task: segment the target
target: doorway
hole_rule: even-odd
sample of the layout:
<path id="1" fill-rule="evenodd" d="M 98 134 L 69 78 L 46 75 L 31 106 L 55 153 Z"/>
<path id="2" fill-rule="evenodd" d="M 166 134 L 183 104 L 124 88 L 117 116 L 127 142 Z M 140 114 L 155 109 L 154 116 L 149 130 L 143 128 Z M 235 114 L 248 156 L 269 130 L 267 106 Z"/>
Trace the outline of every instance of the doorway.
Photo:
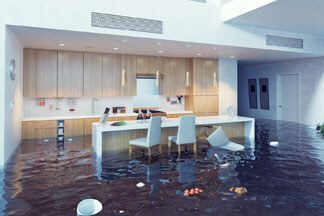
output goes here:
<path id="1" fill-rule="evenodd" d="M 278 75 L 277 79 L 278 83 L 277 96 L 277 120 L 290 121 L 299 123 L 299 74 L 284 74 L 282 75 Z"/>

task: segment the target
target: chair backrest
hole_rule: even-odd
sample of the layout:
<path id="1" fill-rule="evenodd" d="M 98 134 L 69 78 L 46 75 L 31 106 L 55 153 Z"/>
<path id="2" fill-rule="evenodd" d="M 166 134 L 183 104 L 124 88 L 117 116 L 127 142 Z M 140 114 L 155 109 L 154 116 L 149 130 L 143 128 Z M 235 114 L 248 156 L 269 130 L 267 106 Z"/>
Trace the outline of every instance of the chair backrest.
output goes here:
<path id="1" fill-rule="evenodd" d="M 180 119 L 180 124 L 178 128 L 176 144 L 186 144 L 195 143 L 196 141 L 196 129 L 195 116 L 181 116 Z"/>
<path id="2" fill-rule="evenodd" d="M 161 117 L 159 116 L 157 117 L 151 117 L 150 120 L 150 124 L 148 129 L 147 138 L 147 145 L 150 146 L 161 144 Z"/>
<path id="3" fill-rule="evenodd" d="M 222 127 L 218 127 L 207 139 L 209 143 L 213 146 L 221 146 L 226 145 L 229 141 L 229 139 L 224 130 Z"/>

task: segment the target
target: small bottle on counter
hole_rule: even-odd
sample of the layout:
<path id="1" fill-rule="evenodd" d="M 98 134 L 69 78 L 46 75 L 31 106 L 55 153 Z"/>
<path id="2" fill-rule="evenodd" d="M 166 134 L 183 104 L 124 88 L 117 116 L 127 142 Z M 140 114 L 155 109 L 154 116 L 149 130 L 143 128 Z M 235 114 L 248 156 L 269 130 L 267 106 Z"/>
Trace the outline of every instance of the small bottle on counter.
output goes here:
<path id="1" fill-rule="evenodd" d="M 139 124 L 143 123 L 144 119 L 144 114 L 143 116 L 142 110 L 139 110 L 137 118 L 137 123 L 141 123 Z"/>

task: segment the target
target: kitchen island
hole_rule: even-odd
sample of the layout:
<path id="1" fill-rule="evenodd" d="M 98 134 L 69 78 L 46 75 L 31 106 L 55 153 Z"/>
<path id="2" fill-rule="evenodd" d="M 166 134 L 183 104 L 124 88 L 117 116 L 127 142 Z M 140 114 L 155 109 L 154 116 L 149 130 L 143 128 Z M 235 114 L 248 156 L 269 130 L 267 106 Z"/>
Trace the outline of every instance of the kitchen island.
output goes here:
<path id="1" fill-rule="evenodd" d="M 135 138 L 146 137 L 146 135 L 149 123 L 139 123 L 135 121 L 126 121 L 128 124 L 121 126 L 111 126 L 112 121 L 105 124 L 93 123 L 92 128 L 92 145 L 98 159 L 101 159 L 103 151 L 115 151 L 128 149 L 128 141 Z M 206 116 L 196 117 L 196 126 L 197 134 L 201 134 L 204 129 L 214 126 L 222 126 L 230 138 L 230 139 L 237 138 L 244 138 L 245 140 L 244 145 L 249 148 L 254 148 L 255 130 L 255 120 L 252 118 L 237 116 L 231 117 L 225 116 Z M 167 137 L 176 135 L 180 118 L 169 118 L 162 121 L 162 144 L 167 144 Z"/>

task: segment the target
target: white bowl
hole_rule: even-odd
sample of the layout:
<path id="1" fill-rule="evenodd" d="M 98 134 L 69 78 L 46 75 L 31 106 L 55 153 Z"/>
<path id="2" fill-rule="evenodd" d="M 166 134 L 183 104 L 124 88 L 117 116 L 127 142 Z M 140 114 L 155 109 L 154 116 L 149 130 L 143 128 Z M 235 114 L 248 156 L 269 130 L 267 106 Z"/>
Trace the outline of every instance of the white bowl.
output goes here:
<path id="1" fill-rule="evenodd" d="M 85 199 L 80 202 L 77 207 L 77 215 L 80 216 L 89 216 L 97 214 L 101 211 L 102 211 L 103 206 L 102 206 L 101 202 L 95 199 Z"/>

